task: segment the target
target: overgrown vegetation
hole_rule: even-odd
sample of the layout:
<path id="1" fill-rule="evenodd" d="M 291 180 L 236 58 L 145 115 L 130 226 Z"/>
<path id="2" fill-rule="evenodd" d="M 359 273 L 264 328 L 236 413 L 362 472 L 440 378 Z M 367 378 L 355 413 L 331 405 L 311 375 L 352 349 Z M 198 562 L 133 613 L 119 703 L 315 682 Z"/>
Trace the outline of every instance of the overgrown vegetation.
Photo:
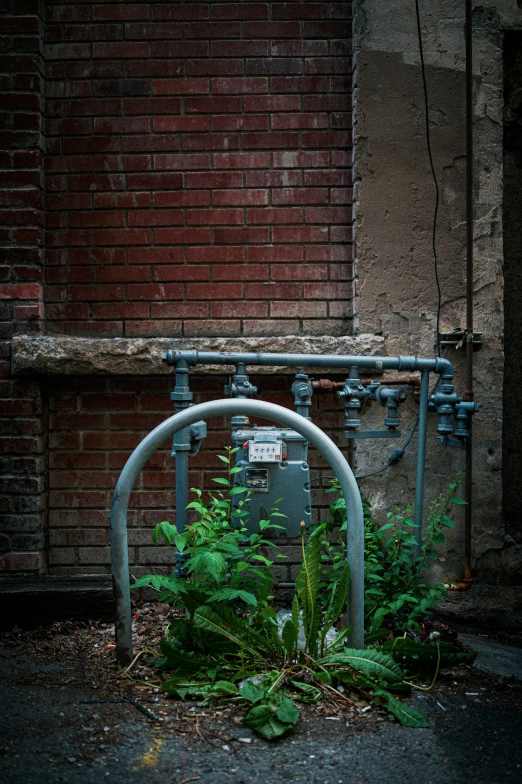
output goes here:
<path id="1" fill-rule="evenodd" d="M 458 476 L 456 481 L 450 484 L 447 493 L 439 495 L 430 505 L 422 539 L 420 556 L 414 559 L 415 529 L 413 510 L 409 505 L 403 511 L 397 507 L 387 514 L 387 522 L 379 526 L 373 517 L 372 509 L 368 501 L 363 499 L 365 531 L 365 625 L 368 630 L 378 631 L 385 621 L 394 631 L 419 630 L 419 622 L 446 598 L 447 590 L 442 582 L 432 585 L 428 582 L 426 572 L 439 556 L 436 548 L 446 546 L 444 531 L 454 527 L 450 511 L 452 506 L 466 503 L 455 494 L 461 480 Z M 339 534 L 346 532 L 346 506 L 336 479 L 330 489 L 339 495 L 330 507 L 332 517 L 329 526 L 330 532 L 338 529 Z M 325 544 L 325 561 L 327 566 L 324 582 L 329 588 L 328 565 L 333 564 L 335 570 L 345 557 L 345 541 L 342 537 L 333 544 Z"/>
<path id="2" fill-rule="evenodd" d="M 171 621 L 161 645 L 162 655 L 156 665 L 168 673 L 160 685 L 165 692 L 183 699 L 241 701 L 251 705 L 242 722 L 268 740 L 281 736 L 294 726 L 301 714 L 295 703 L 316 702 L 326 694 L 338 694 L 341 683 L 385 706 L 404 726 L 427 727 L 425 716 L 396 697 L 415 688 L 413 678 L 436 674 L 442 665 L 455 665 L 471 660 L 469 654 L 452 654 L 447 643 L 424 644 L 405 635 L 361 651 L 348 647 L 350 627 L 338 625 L 345 608 L 349 583 L 349 569 L 340 546 L 328 544 L 327 531 L 337 523 L 341 532 L 346 523 L 341 496 L 332 504 L 333 524 L 321 523 L 307 536 L 303 522 L 301 531 L 302 563 L 289 616 L 283 624 L 271 604 L 272 578 L 270 568 L 274 563 L 259 552 L 262 545 L 275 545 L 264 537 L 280 526 L 274 520 L 283 516 L 273 507 L 269 519 L 260 521 L 259 532 L 249 535 L 244 524 L 249 495 L 246 488 L 234 486 L 233 448 L 219 458 L 227 465 L 228 477 L 213 479 L 224 489 L 204 496 L 200 489 L 192 489 L 196 496 L 189 506 L 197 518 L 182 533 L 165 521 L 155 528 L 152 540 L 174 545 L 183 556 L 186 576 L 150 575 L 138 579 L 133 587 L 152 585 L 159 592 L 159 600 L 183 609 L 183 616 Z M 421 585 L 419 574 L 425 562 L 432 558 L 434 545 L 441 542 L 441 527 L 452 524 L 446 512 L 451 499 L 439 499 L 433 506 L 420 563 L 405 564 L 412 545 L 410 514 L 392 513 L 389 524 L 378 528 L 366 509 L 366 532 L 369 611 L 367 616 L 374 641 L 387 635 L 380 627 L 384 619 L 394 618 L 396 630 L 414 626 L 440 595 L 440 588 L 430 589 Z M 236 506 L 231 502 L 234 495 L 241 495 Z"/>

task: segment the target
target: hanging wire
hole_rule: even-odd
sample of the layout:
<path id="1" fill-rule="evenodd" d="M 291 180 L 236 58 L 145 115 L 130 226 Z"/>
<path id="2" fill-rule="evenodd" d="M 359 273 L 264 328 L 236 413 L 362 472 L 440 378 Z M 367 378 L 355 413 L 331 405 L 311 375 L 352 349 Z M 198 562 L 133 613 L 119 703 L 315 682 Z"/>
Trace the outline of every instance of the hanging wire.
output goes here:
<path id="1" fill-rule="evenodd" d="M 416 17 L 422 78 L 424 95 L 425 111 L 426 137 L 428 156 L 436 193 L 432 229 L 432 247 L 434 263 L 434 272 L 438 298 L 436 320 L 436 327 L 437 353 L 439 358 L 441 355 L 440 332 L 440 320 L 442 295 L 438 272 L 438 259 L 436 245 L 437 220 L 439 205 L 439 187 L 434 165 L 431 146 L 431 140 L 429 118 L 429 105 L 421 28 L 419 4 L 418 0 L 415 0 Z"/>

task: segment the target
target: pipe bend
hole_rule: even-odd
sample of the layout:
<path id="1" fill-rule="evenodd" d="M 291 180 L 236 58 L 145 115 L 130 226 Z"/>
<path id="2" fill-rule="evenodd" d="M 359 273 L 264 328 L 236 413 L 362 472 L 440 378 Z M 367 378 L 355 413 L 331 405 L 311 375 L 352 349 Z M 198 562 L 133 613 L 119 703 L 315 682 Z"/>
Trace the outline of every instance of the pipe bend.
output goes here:
<path id="1" fill-rule="evenodd" d="M 435 360 L 435 369 L 438 374 L 442 377 L 449 379 L 454 379 L 454 368 L 452 363 L 448 359 L 444 358 L 437 357 Z"/>
<path id="2" fill-rule="evenodd" d="M 225 399 L 205 402 L 183 410 L 163 422 L 147 435 L 130 456 L 122 471 L 114 493 L 110 522 L 112 571 L 116 609 L 116 649 L 118 660 L 122 663 L 129 663 L 132 656 L 132 635 L 127 534 L 127 509 L 131 493 L 138 475 L 148 459 L 169 437 L 200 420 L 217 416 L 256 415 L 279 423 L 295 430 L 318 449 L 338 477 L 346 503 L 348 525 L 347 538 L 347 555 L 351 573 L 351 581 L 349 595 L 349 619 L 353 628 L 350 643 L 353 647 L 364 648 L 364 526 L 362 502 L 354 475 L 344 456 L 336 445 L 318 426 L 292 411 L 275 404 L 259 400 L 237 399 Z"/>

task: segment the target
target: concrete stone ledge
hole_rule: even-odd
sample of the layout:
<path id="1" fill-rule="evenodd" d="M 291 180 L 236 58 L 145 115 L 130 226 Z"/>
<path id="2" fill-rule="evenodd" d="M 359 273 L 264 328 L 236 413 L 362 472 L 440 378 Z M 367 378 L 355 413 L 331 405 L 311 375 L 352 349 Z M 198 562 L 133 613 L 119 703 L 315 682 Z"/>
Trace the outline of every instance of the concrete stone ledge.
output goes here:
<path id="1" fill-rule="evenodd" d="M 120 375 L 169 375 L 173 370 L 162 362 L 162 353 L 169 349 L 192 349 L 203 351 L 287 352 L 309 354 L 381 355 L 385 353 L 383 337 L 371 334 L 363 334 L 357 337 L 335 336 L 307 337 L 293 336 L 275 337 L 199 338 L 91 338 L 35 335 L 19 335 L 14 337 L 12 343 L 12 370 L 14 374 L 71 375 L 115 374 Z M 195 373 L 228 373 L 232 366 L 207 366 L 196 367 Z M 259 370 L 264 373 L 295 373 L 295 369 L 264 367 Z"/>

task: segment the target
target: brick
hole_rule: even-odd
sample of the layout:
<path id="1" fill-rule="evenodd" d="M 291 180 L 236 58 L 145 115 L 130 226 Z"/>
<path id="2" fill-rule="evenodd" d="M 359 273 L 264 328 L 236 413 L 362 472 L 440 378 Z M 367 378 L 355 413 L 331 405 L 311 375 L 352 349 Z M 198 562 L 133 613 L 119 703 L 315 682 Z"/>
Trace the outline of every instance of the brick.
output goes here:
<path id="1" fill-rule="evenodd" d="M 212 79 L 212 90 L 214 95 L 227 94 L 235 95 L 240 94 L 256 94 L 268 92 L 268 79 L 265 77 L 233 77 L 229 78 L 216 78 Z"/>
<path id="2" fill-rule="evenodd" d="M 212 203 L 217 206 L 228 205 L 242 205 L 246 206 L 253 205 L 263 205 L 268 204 L 268 190 L 264 189 L 243 189 L 239 190 L 229 189 L 227 190 L 214 190 L 212 194 Z"/>
<path id="3" fill-rule="evenodd" d="M 299 129 L 328 128 L 328 118 L 326 114 L 322 113 L 310 114 L 303 113 L 299 114 L 276 114 L 271 117 L 271 129 Z"/>
<path id="4" fill-rule="evenodd" d="M 158 79 L 153 81 L 153 93 L 156 95 L 183 95 L 206 94 L 209 92 L 209 80 L 202 78 L 182 78 L 178 79 Z"/>
<path id="5" fill-rule="evenodd" d="M 147 189 L 159 190 L 162 189 L 169 190 L 182 187 L 182 177 L 180 174 L 167 172 L 163 173 L 157 172 L 152 172 L 144 174 L 131 174 L 127 175 L 127 184 L 129 189 L 137 191 Z M 166 156 L 154 156 L 157 158 Z"/>
<path id="6" fill-rule="evenodd" d="M 301 208 L 269 208 L 248 209 L 246 221 L 249 224 L 275 224 L 288 223 L 292 224 L 301 223 L 303 219 L 303 212 Z"/>
<path id="7" fill-rule="evenodd" d="M 272 238 L 275 243 L 281 242 L 282 243 L 294 242 L 301 243 L 323 243 L 328 240 L 328 230 L 326 227 L 314 226 L 303 226 L 299 227 L 274 227 L 272 231 Z"/>
<path id="8" fill-rule="evenodd" d="M 306 57 L 315 56 L 318 57 L 328 55 L 328 43 L 326 40 L 322 41 L 318 40 L 283 40 L 281 41 L 272 41 L 271 48 L 271 54 L 275 57 Z"/>
<path id="9" fill-rule="evenodd" d="M 326 223 L 330 224 L 335 223 L 351 223 L 352 217 L 351 209 L 344 207 L 311 207 L 306 209 L 306 218 L 308 223 Z"/>
<path id="10" fill-rule="evenodd" d="M 330 169 L 328 170 L 319 170 L 305 171 L 304 176 L 304 185 L 311 186 L 331 185 L 335 186 L 351 185 L 351 169 Z"/>
<path id="11" fill-rule="evenodd" d="M 227 38 L 237 38 L 241 37 L 241 24 L 237 21 L 229 22 L 206 22 L 184 23 L 184 34 L 185 38 L 202 38 L 206 39 Z M 259 37 L 257 36 L 251 36 L 245 31 L 245 37 Z"/>
<path id="12" fill-rule="evenodd" d="M 248 260 L 260 262 L 297 262 L 303 260 L 303 248 L 298 246 L 267 245 L 269 246 L 256 246 L 248 248 Z"/>
<path id="13" fill-rule="evenodd" d="M 347 94 L 339 94 L 337 95 L 307 95 L 303 96 L 303 107 L 304 111 L 341 111 L 351 109 L 351 96 Z"/>
<path id="14" fill-rule="evenodd" d="M 323 19 L 327 17 L 328 6 L 327 3 L 305 3 L 272 3 L 271 10 L 271 18 L 275 20 L 298 19 Z"/>
<path id="15" fill-rule="evenodd" d="M 335 57 L 321 57 L 319 58 L 307 58 L 305 65 L 305 72 L 308 74 L 324 74 L 329 75 L 334 74 L 351 75 L 351 58 Z"/>
<path id="16" fill-rule="evenodd" d="M 153 274 L 153 280 L 161 282 L 166 281 L 179 281 L 183 282 L 190 281 L 207 281 L 210 279 L 209 268 L 205 266 L 199 266 L 195 267 L 186 265 L 173 266 L 169 265 L 154 269 Z"/>
<path id="17" fill-rule="evenodd" d="M 211 313 L 213 317 L 226 319 L 235 318 L 266 318 L 268 315 L 268 303 L 264 302 L 237 302 L 213 302 L 211 305 Z"/>
<path id="18" fill-rule="evenodd" d="M 199 154 L 159 154 L 154 156 L 154 165 L 155 169 L 172 169 L 177 170 L 200 169 L 210 168 L 210 155 L 203 153 Z"/>
<path id="19" fill-rule="evenodd" d="M 316 131 L 314 132 L 306 132 L 302 134 L 302 143 L 304 147 L 310 147 L 314 148 L 321 147 L 345 148 L 350 146 L 352 142 L 351 134 L 344 131 Z"/>
<path id="20" fill-rule="evenodd" d="M 146 266 L 111 266 L 107 267 L 101 267 L 95 270 L 95 280 L 100 283 L 113 282 L 134 282 L 150 280 L 150 267 Z"/>
<path id="21" fill-rule="evenodd" d="M 211 42 L 211 53 L 213 57 L 260 57 L 268 55 L 268 41 L 256 40 L 251 41 L 245 40 L 232 40 L 226 41 L 216 40 Z"/>
<path id="22" fill-rule="evenodd" d="M 324 204 L 328 203 L 329 195 L 327 188 L 285 188 L 281 189 L 274 189 L 272 192 L 272 202 L 274 205 L 283 204 Z"/>
<path id="23" fill-rule="evenodd" d="M 242 186 L 243 182 L 243 173 L 234 171 L 228 172 L 205 171 L 205 172 L 187 173 L 185 177 L 185 188 L 236 188 Z"/>
<path id="24" fill-rule="evenodd" d="M 181 102 L 180 98 L 164 97 L 145 97 L 141 98 L 128 98 L 123 100 L 123 104 L 124 114 L 153 116 L 154 115 L 179 114 L 181 109 Z M 109 114 L 120 114 L 119 110 L 105 113 Z"/>
<path id="25" fill-rule="evenodd" d="M 271 88 L 273 92 L 280 93 L 323 93 L 327 91 L 328 87 L 328 80 L 326 76 L 278 76 L 271 79 Z"/>
<path id="26" fill-rule="evenodd" d="M 238 225 L 243 223 L 243 211 L 240 209 L 210 209 L 206 210 L 200 209 L 189 209 L 187 212 L 187 221 L 188 225 L 229 225 L 234 224 Z"/>
<path id="27" fill-rule="evenodd" d="M 144 42 L 140 43 L 136 42 L 93 42 L 93 57 L 102 59 L 109 58 L 144 58 L 150 55 L 150 45 Z"/>
<path id="28" fill-rule="evenodd" d="M 260 19 L 268 19 L 268 3 L 219 3 L 211 6 L 211 11 L 212 19 L 219 20 L 237 20 Z"/>
<path id="29" fill-rule="evenodd" d="M 232 245 L 236 244 L 265 243 L 269 242 L 269 229 L 264 227 L 239 227 L 237 228 L 218 228 L 214 229 L 214 243 L 219 244 Z"/>
<path id="30" fill-rule="evenodd" d="M 153 117 L 153 130 L 157 132 L 171 132 L 184 131 L 193 132 L 197 131 L 201 132 L 209 130 L 209 118 L 205 116 L 200 117 L 198 116 L 191 117 L 183 116 L 178 117 L 174 116 L 168 116 L 164 117 Z"/>
<path id="31" fill-rule="evenodd" d="M 297 281 L 314 280 L 326 280 L 328 276 L 328 268 L 326 265 L 310 264 L 298 264 L 284 265 L 280 264 L 276 265 L 274 264 L 271 269 L 272 279 L 276 281 L 293 280 Z"/>
<path id="32" fill-rule="evenodd" d="M 173 19 L 182 21 L 200 19 L 208 19 L 209 16 L 208 3 L 191 3 L 182 3 L 168 4 L 152 5 L 152 15 L 154 19 L 163 20 L 169 20 Z"/>
<path id="33" fill-rule="evenodd" d="M 270 304 L 270 316 L 274 318 L 319 318 L 324 319 L 327 315 L 327 306 L 325 302 L 281 301 L 275 301 Z"/>
<path id="34" fill-rule="evenodd" d="M 287 148 L 295 148 L 299 146 L 299 137 L 297 133 L 283 132 L 272 132 L 270 133 L 247 133 L 243 134 L 243 149 L 264 149 Z"/>
<path id="35" fill-rule="evenodd" d="M 210 243 L 210 229 L 206 228 L 192 228 L 176 229 L 164 228 L 155 230 L 155 242 L 158 244 L 176 245 L 177 244 L 193 244 L 197 245 L 203 243 Z"/>
<path id="36" fill-rule="evenodd" d="M 213 130 L 236 130 L 240 131 L 259 130 L 268 130 L 268 115 L 246 115 L 241 116 L 235 115 L 212 116 L 212 124 Z"/>
<path id="37" fill-rule="evenodd" d="M 350 283 L 304 283 L 304 295 L 305 299 L 320 299 L 324 300 L 345 299 L 351 299 L 352 287 Z"/>
<path id="38" fill-rule="evenodd" d="M 300 75 L 303 71 L 302 58 L 256 58 L 246 60 L 246 75 Z"/>
<path id="39" fill-rule="evenodd" d="M 128 264 L 169 264 L 183 262 L 184 258 L 184 252 L 182 248 L 175 247 L 171 248 L 159 248 L 155 247 L 151 248 L 129 248 L 128 253 Z"/>
<path id="40" fill-rule="evenodd" d="M 264 152 L 259 153 L 251 152 L 241 152 L 239 153 L 216 153 L 214 156 L 214 167 L 218 169 L 223 168 L 230 169 L 266 168 L 270 166 L 270 153 Z"/>
<path id="41" fill-rule="evenodd" d="M 209 43 L 206 41 L 188 41 L 170 40 L 166 41 L 152 42 L 151 49 L 151 54 L 153 58 L 180 58 L 185 59 L 189 57 L 207 57 L 209 53 Z M 133 68 L 129 67 L 129 75 L 131 75 Z M 141 65 L 146 64 L 146 61 L 142 61 Z M 156 65 L 152 62 L 151 65 Z"/>
<path id="42" fill-rule="evenodd" d="M 95 5 L 92 10 L 93 20 L 97 21 L 114 20 L 143 20 L 149 18 L 149 4 L 123 3 L 116 5 Z M 86 21 L 78 18 L 83 9 L 80 5 L 74 15 L 70 14 L 70 21 Z"/>
<path id="43" fill-rule="evenodd" d="M 285 187 L 302 185 L 302 172 L 298 170 L 283 171 L 271 170 L 263 171 L 245 171 L 245 187 L 266 187 L 270 188 L 277 187 Z"/>
<path id="44" fill-rule="evenodd" d="M 230 112 L 231 113 L 241 113 L 241 98 L 236 96 L 225 98 L 214 96 L 204 97 L 206 98 L 191 97 L 184 100 L 186 114 L 197 113 L 201 113 L 206 114 Z"/>
<path id="45" fill-rule="evenodd" d="M 208 206 L 210 202 L 210 197 L 208 191 L 198 190 L 188 191 L 184 190 L 182 191 L 161 191 L 153 195 L 153 201 L 154 207 L 173 207 L 196 206 Z"/>
<path id="46" fill-rule="evenodd" d="M 105 230 L 101 229 L 95 231 L 95 243 L 101 245 L 146 245 L 151 243 L 151 232 L 147 229 L 135 229 Z"/>
<path id="47" fill-rule="evenodd" d="M 352 249 L 350 246 L 340 245 L 323 245 L 306 248 L 306 255 L 307 261 L 346 261 L 352 259 Z"/>
<path id="48" fill-rule="evenodd" d="M 242 76 L 245 72 L 243 61 L 238 59 L 200 59 L 186 62 L 186 73 L 190 76 Z"/>
<path id="49" fill-rule="evenodd" d="M 229 321 L 212 319 L 208 321 L 201 320 L 195 321 L 186 321 L 184 325 L 184 334 L 187 336 L 199 336 L 214 335 L 218 336 L 227 335 L 237 335 L 240 329 L 240 324 L 239 320 L 231 320 Z"/>
<path id="50" fill-rule="evenodd" d="M 164 302 L 160 303 L 151 303 L 151 319 L 171 319 L 194 318 L 206 318 L 208 315 L 208 303 L 186 302 Z"/>
<path id="51" fill-rule="evenodd" d="M 182 139 L 182 145 L 184 150 L 222 150 L 237 149 L 239 146 L 239 135 L 232 133 L 209 133 L 205 134 L 185 134 Z"/>
<path id="52" fill-rule="evenodd" d="M 188 261 L 199 263 L 216 263 L 239 262 L 244 261 L 244 250 L 242 246 L 220 247 L 194 247 L 187 250 Z"/>
<path id="53" fill-rule="evenodd" d="M 273 166 L 276 168 L 314 168 L 312 167 L 323 168 L 329 166 L 330 160 L 330 156 L 328 152 L 324 151 L 289 151 L 285 152 L 273 152 Z"/>
<path id="54" fill-rule="evenodd" d="M 259 265 L 249 264 L 236 266 L 224 265 L 215 265 L 213 268 L 212 277 L 213 281 L 232 281 L 264 280 L 268 278 L 268 265 Z"/>
<path id="55" fill-rule="evenodd" d="M 139 226 L 160 226 L 183 225 L 184 221 L 183 210 L 155 210 L 137 211 L 129 212 L 128 219 L 128 223 L 130 227 Z"/>
<path id="56" fill-rule="evenodd" d="M 127 287 L 127 296 L 129 300 L 152 300 L 179 299 L 183 298 L 183 287 L 178 284 L 139 283 L 141 284 L 129 284 Z"/>
<path id="57" fill-rule="evenodd" d="M 40 285 L 35 283 L 29 283 L 25 284 L 0 284 L 0 299 L 40 299 L 42 296 L 42 290 Z"/>
<path id="58" fill-rule="evenodd" d="M 94 118 L 94 132 L 102 134 L 143 133 L 148 133 L 150 130 L 150 119 L 147 117 L 126 117 L 118 118 L 112 117 L 108 118 Z M 156 128 L 153 130 L 161 130 Z"/>
<path id="59" fill-rule="evenodd" d="M 299 320 L 277 320 L 271 319 L 269 320 L 244 320 L 243 325 L 244 334 L 249 335 L 262 336 L 266 335 L 270 336 L 274 334 L 281 335 L 292 335 L 299 334 L 300 330 Z"/>
<path id="60" fill-rule="evenodd" d="M 244 22 L 243 34 L 247 38 L 265 38 L 269 39 L 274 38 L 301 38 L 300 23 L 292 21 L 285 22 L 271 22 L 266 21 L 262 22 Z"/>
<path id="61" fill-rule="evenodd" d="M 270 300 L 275 299 L 297 299 L 301 297 L 301 283 L 246 283 L 246 295 L 247 299 L 266 299 Z"/>

